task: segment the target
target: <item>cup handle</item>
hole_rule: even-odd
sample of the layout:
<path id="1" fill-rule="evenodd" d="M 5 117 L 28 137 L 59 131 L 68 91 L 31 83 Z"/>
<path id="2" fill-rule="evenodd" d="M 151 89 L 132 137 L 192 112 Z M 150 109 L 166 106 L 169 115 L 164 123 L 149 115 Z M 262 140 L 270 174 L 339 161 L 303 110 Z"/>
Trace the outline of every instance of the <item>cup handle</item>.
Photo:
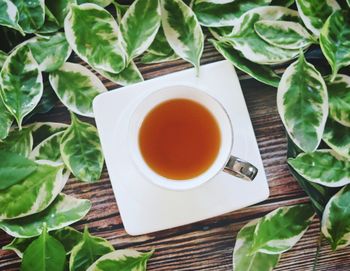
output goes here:
<path id="1" fill-rule="evenodd" d="M 231 155 L 223 170 L 225 172 L 237 177 L 243 179 L 247 181 L 253 181 L 256 176 L 258 172 L 258 169 L 250 163 L 239 158 Z"/>

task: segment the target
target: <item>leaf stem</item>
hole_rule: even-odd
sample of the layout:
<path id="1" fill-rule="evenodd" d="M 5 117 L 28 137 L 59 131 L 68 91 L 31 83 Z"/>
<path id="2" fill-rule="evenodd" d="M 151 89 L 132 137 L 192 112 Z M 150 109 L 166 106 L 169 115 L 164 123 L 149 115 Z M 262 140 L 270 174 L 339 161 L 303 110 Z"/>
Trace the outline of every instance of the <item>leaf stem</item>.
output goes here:
<path id="1" fill-rule="evenodd" d="M 323 235 L 321 231 L 318 239 L 317 242 L 317 247 L 314 261 L 313 266 L 313 267 L 312 271 L 316 271 L 318 260 L 320 254 L 320 250 L 322 246 L 322 243 Z"/>

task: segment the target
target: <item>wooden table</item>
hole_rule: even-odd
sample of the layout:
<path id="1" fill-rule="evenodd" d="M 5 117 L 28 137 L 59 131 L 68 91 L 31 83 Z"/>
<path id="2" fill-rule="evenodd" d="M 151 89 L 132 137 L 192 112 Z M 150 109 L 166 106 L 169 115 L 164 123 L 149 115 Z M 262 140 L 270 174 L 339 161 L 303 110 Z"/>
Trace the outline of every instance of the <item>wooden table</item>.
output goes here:
<path id="1" fill-rule="evenodd" d="M 65 193 L 81 198 L 91 199 L 93 207 L 86 217 L 73 226 L 81 231 L 87 224 L 92 234 L 106 238 L 113 244 L 116 249 L 134 248 L 145 252 L 155 247 L 156 252 L 149 262 L 148 270 L 167 271 L 203 270 L 222 271 L 232 270 L 232 254 L 236 236 L 241 227 L 251 220 L 262 216 L 278 207 L 308 202 L 308 198 L 288 171 L 286 160 L 286 139 L 284 130 L 276 109 L 276 89 L 262 84 L 238 71 L 242 87 L 253 125 L 269 182 L 270 196 L 266 201 L 250 207 L 200 222 L 156 233 L 134 237 L 130 236 L 125 232 L 115 200 L 108 175 L 105 169 L 100 182 L 93 184 L 87 184 L 77 181 L 72 177 L 64 189 Z M 284 253 L 278 266 L 275 270 L 294 270 L 299 271 L 312 270 L 319 236 L 319 220 L 315 218 L 310 228 L 299 243 L 291 250 Z M 350 247 L 332 253 L 327 241 L 323 241 L 316 270 L 350 270 Z M 192 67 L 187 63 L 181 60 L 161 64 L 147 65 L 139 65 L 145 80 Z M 36 121 L 56 121 L 69 123 L 69 113 L 60 103 L 49 113 L 35 118 Z M 0 270 L 18 270 L 20 261 L 14 253 L 0 250 Z M 205 64 L 223 59 L 211 45 L 206 45 L 204 54 L 201 63 Z M 0 247 L 10 242 L 11 238 L 1 231 L 0 236 Z M 119 87 L 108 80 L 102 79 L 108 89 Z"/>

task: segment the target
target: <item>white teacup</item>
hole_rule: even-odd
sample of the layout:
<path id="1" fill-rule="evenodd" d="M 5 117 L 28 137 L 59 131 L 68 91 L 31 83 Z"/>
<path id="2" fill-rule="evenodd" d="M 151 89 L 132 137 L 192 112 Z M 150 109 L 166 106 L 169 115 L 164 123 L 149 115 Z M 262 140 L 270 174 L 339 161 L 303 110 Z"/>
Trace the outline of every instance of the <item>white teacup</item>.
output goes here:
<path id="1" fill-rule="evenodd" d="M 233 140 L 233 131 L 230 118 L 221 104 L 215 99 L 203 91 L 191 86 L 178 85 L 164 88 L 151 93 L 146 97 L 142 99 L 135 109 L 130 120 L 129 133 L 129 146 L 134 161 L 137 167 L 148 180 L 161 187 L 173 190 L 185 190 L 197 187 L 203 184 L 211 179 L 220 172 L 224 171 L 239 178 L 250 181 L 254 179 L 258 171 L 256 167 L 241 159 L 231 155 Z M 161 103 L 173 99 L 187 99 L 192 100 L 202 105 L 210 111 L 217 121 L 220 130 L 221 138 L 221 145 L 217 157 L 208 169 L 201 174 L 191 179 L 179 181 L 167 178 L 158 174 L 147 165 L 142 156 L 139 145 L 139 131 L 144 120 L 148 113 L 155 107 Z"/>

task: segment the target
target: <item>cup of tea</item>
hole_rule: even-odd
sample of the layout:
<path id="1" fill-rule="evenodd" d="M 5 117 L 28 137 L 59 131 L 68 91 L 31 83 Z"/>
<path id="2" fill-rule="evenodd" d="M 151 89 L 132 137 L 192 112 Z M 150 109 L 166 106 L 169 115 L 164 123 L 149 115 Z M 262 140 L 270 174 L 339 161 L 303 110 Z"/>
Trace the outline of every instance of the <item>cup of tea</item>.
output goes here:
<path id="1" fill-rule="evenodd" d="M 140 100 L 131 117 L 129 127 L 129 148 L 134 161 L 137 167 L 148 180 L 161 187 L 173 190 L 185 190 L 194 188 L 210 180 L 216 175 L 222 171 L 244 180 L 253 181 L 259 170 L 253 165 L 235 156 L 231 155 L 234 137 L 231 121 L 223 106 L 218 101 L 202 90 L 192 86 L 177 85 L 163 88 L 153 92 Z"/>

